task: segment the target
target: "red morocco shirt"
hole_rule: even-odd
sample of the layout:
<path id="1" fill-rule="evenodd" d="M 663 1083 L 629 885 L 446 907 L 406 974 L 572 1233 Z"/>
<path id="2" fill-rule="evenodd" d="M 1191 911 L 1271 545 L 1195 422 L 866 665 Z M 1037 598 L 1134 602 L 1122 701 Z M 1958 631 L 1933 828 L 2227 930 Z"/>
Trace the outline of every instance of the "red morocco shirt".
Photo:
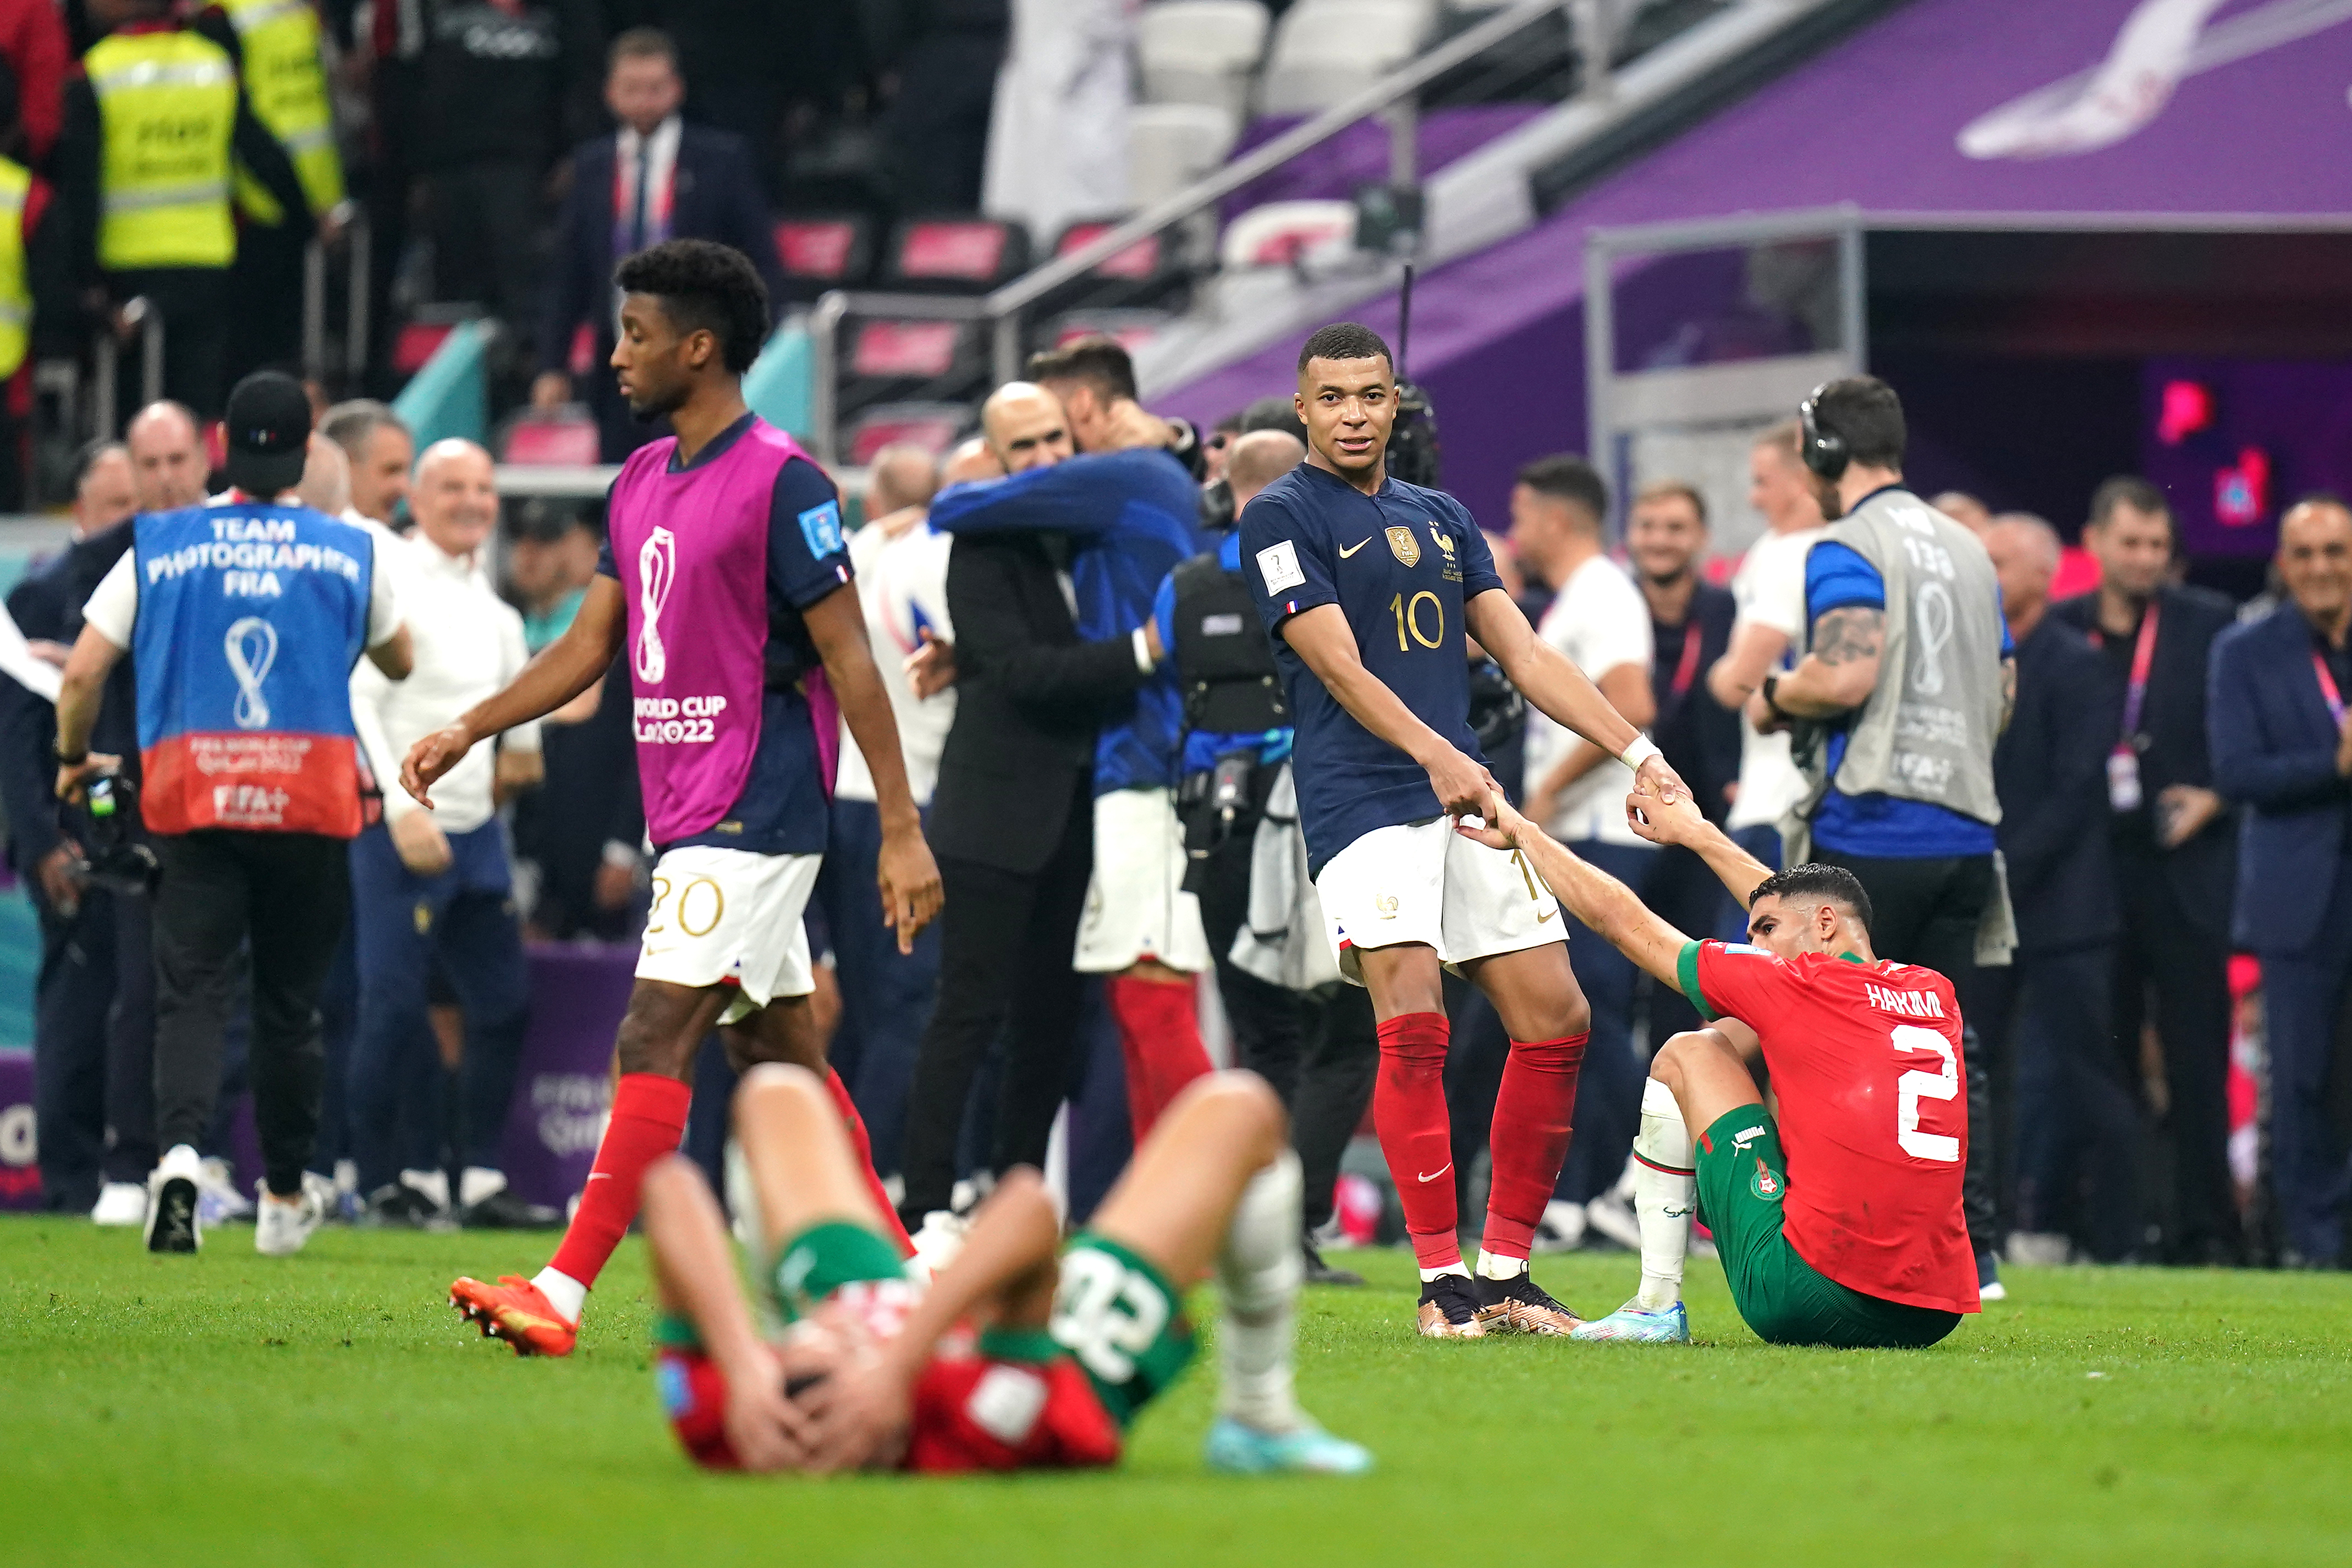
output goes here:
<path id="1" fill-rule="evenodd" d="M 1782 1231 L 1801 1258 L 1827 1278 L 1869 1296 L 1900 1303 L 1960 1312 L 1979 1311 L 1976 1270 L 1961 1205 L 1968 1134 L 1960 1013 L 1952 984 L 1936 971 L 1913 966 L 1810 954 L 1790 962 L 1753 946 L 1709 941 L 1686 944 L 1678 963 L 1682 990 L 1706 1018 L 1733 1017 L 1756 1030 L 1779 1102 L 1777 1122 L 1788 1166 Z"/>

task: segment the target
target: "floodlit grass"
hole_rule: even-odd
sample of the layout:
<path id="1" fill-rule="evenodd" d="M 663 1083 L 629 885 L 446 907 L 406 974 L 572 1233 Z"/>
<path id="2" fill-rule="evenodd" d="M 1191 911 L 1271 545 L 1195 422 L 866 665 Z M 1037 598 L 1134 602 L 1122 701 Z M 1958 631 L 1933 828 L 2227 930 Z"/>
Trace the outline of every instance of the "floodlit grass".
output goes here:
<path id="1" fill-rule="evenodd" d="M 1382 1468 L 1368 1481 L 1234 1480 L 1205 1476 L 1196 1458 L 1215 1379 L 1205 1364 L 1141 1420 L 1122 1471 L 1009 1479 L 800 1480 L 706 1477 L 688 1469 L 660 1420 L 647 1368 L 641 1244 L 627 1242 L 595 1297 L 579 1354 L 568 1362 L 520 1361 L 461 1327 L 442 1299 L 450 1277 L 536 1268 L 539 1239 L 330 1230 L 294 1260 L 257 1258 L 247 1228 L 215 1232 L 198 1259 L 148 1257 L 132 1236 L 61 1220 L 0 1220 L 0 1563 L 310 1564 L 874 1563 L 1418 1563 L 1513 1558 L 1548 1563 L 2346 1563 L 2352 1554 L 2352 1282 L 2345 1277 L 2153 1270 L 2018 1270 L 2013 1296 L 1928 1353 L 1832 1353 L 1766 1348 L 1738 1324 L 1713 1264 L 1693 1265 L 1694 1347 L 1591 1346 L 1521 1338 L 1434 1345 L 1412 1338 L 1410 1258 L 1350 1255 L 1375 1281 L 1368 1290 L 1310 1291 L 1301 1331 L 1300 1387 L 1327 1426 L 1374 1446 Z M 1605 1312 L 1631 1289 L 1633 1263 L 1622 1254 L 1538 1260 L 1538 1279 L 1582 1311 Z"/>

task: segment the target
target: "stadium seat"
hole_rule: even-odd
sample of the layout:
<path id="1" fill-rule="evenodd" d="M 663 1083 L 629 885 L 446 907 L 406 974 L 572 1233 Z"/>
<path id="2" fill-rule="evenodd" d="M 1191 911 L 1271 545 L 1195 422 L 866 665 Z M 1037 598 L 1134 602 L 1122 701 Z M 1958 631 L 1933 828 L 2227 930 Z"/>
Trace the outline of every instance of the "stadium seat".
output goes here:
<path id="1" fill-rule="evenodd" d="M 969 404 L 930 402 L 881 403 L 867 408 L 852 425 L 841 447 L 849 464 L 865 467 L 883 446 L 894 444 L 911 444 L 936 455 L 944 454 L 972 423 L 972 410 Z"/>
<path id="2" fill-rule="evenodd" d="M 1137 105 L 1130 112 L 1129 154 L 1130 198 L 1139 207 L 1149 207 L 1178 193 L 1222 163 L 1238 134 L 1238 120 L 1231 111 L 1210 105 L 1191 102 Z"/>
<path id="3" fill-rule="evenodd" d="M 1017 224 L 974 216 L 933 216 L 905 220 L 893 233 L 883 269 L 885 286 L 907 290 L 962 293 L 986 291 L 1025 271 L 1030 262 L 1030 242 L 1025 229 Z"/>
<path id="4" fill-rule="evenodd" d="M 1060 347 L 1086 336 L 1108 336 L 1132 353 L 1138 351 L 1172 320 L 1172 313 L 1160 310 L 1106 308 L 1071 311 L 1050 319 L 1043 336 L 1045 346 Z"/>
<path id="5" fill-rule="evenodd" d="M 1181 270 L 1166 234 L 1141 239 L 1097 264 L 1086 276 L 1091 278 L 1118 280 L 1129 283 L 1142 283 L 1159 279 Z M 1076 221 L 1066 227 L 1055 244 L 1052 255 L 1057 259 L 1084 247 L 1118 225 L 1121 219 L 1099 218 Z"/>
<path id="6" fill-rule="evenodd" d="M 809 301 L 828 289 L 855 287 L 866 280 L 872 270 L 875 226 L 872 218 L 863 214 L 838 214 L 780 219 L 772 228 L 776 248 L 785 279 L 787 298 Z"/>
<path id="7" fill-rule="evenodd" d="M 1224 110 L 1239 120 L 1248 113 L 1251 77 L 1264 52 L 1269 29 L 1268 11 L 1256 0 L 1167 0 L 1145 7 L 1138 27 L 1137 47 L 1146 101 L 1203 104 Z"/>
<path id="8" fill-rule="evenodd" d="M 501 462 L 520 466 L 593 466 L 600 461 L 600 435 L 596 421 L 586 408 L 574 404 L 561 409 L 529 412 L 511 422 L 499 444 Z"/>
<path id="9" fill-rule="evenodd" d="M 1337 200 L 1297 200 L 1265 204 L 1240 214 L 1227 225 L 1220 243 L 1221 265 L 1231 269 L 1285 267 L 1345 251 L 1354 244 L 1358 214 L 1354 203 Z"/>
<path id="10" fill-rule="evenodd" d="M 946 401 L 977 392 L 986 371 L 980 324 L 971 321 L 877 317 L 853 319 L 845 325 L 837 403 L 841 429 L 849 429 L 856 415 L 878 404 Z"/>
<path id="11" fill-rule="evenodd" d="M 1282 18 L 1261 83 L 1260 111 L 1268 115 L 1309 114 L 1327 109 L 1371 85 L 1412 58 L 1430 32 L 1436 16 L 1433 0 L 1301 0 Z"/>

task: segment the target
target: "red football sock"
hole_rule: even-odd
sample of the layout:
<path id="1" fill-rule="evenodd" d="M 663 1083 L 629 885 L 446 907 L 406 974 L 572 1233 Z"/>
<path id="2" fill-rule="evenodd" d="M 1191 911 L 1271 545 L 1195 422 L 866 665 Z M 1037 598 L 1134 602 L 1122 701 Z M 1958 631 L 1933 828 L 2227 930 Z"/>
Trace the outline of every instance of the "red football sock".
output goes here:
<path id="1" fill-rule="evenodd" d="M 836 1071 L 829 1068 L 825 1078 L 828 1090 L 844 1120 L 862 1174 L 882 1222 L 885 1237 L 894 1242 L 902 1257 L 911 1257 L 915 1249 L 874 1166 L 869 1133 L 844 1082 Z"/>
<path id="2" fill-rule="evenodd" d="M 1528 1258 L 1535 1230 L 1557 1183 L 1569 1145 L 1579 1072 L 1589 1033 L 1580 1033 L 1559 1040 L 1531 1042 L 1511 1040 L 1489 1134 L 1493 1174 L 1482 1247 L 1497 1257 Z"/>
<path id="3" fill-rule="evenodd" d="M 618 1078 L 609 1122 L 576 1211 L 550 1266 L 583 1285 L 591 1287 L 638 1211 L 642 1174 L 652 1163 L 677 1150 L 686 1127 L 691 1092 L 688 1083 L 655 1073 L 626 1073 Z"/>
<path id="4" fill-rule="evenodd" d="M 1139 1145 L 1164 1110 L 1186 1084 L 1212 1069 L 1199 1033 L 1195 984 L 1191 979 L 1174 982 L 1125 973 L 1109 978 L 1105 992 L 1119 1034 L 1134 1140 Z"/>
<path id="5" fill-rule="evenodd" d="M 1373 1101 L 1375 1129 L 1404 1214 L 1407 1230 L 1421 1269 L 1444 1269 L 1461 1264 L 1449 1121 L 1444 1089 L 1444 1072 L 1451 1026 L 1443 1012 L 1400 1015 L 1378 1024 L 1381 1058 Z"/>

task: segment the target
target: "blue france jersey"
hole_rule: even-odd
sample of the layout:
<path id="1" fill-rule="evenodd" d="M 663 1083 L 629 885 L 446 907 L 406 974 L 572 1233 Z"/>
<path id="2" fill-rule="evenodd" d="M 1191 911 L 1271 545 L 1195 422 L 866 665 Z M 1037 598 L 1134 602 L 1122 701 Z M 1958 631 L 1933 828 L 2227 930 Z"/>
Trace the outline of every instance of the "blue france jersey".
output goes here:
<path id="1" fill-rule="evenodd" d="M 1485 761 L 1470 726 L 1464 606 L 1483 591 L 1502 590 L 1485 538 L 1462 504 L 1445 494 L 1389 479 L 1370 497 L 1335 475 L 1304 462 L 1253 499 L 1241 517 L 1243 569 L 1270 636 L 1296 724 L 1294 774 L 1312 875 L 1355 840 L 1377 829 L 1433 819 L 1442 810 L 1421 765 L 1356 722 L 1288 645 L 1281 630 L 1290 616 L 1324 605 L 1339 605 L 1353 631 L 1363 664 L 1415 714 L 1474 760 Z"/>

